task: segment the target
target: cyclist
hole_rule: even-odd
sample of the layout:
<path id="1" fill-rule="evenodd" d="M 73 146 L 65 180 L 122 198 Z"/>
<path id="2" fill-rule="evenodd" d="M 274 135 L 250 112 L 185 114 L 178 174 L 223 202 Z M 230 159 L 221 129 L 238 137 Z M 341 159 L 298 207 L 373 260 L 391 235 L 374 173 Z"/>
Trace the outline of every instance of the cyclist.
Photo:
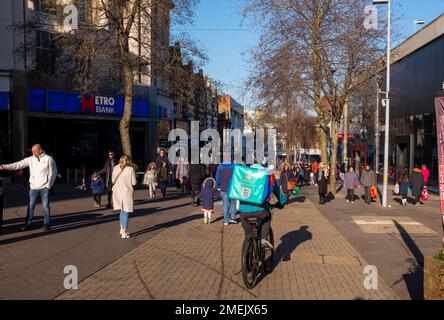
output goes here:
<path id="1" fill-rule="evenodd" d="M 270 202 L 270 195 L 265 202 L 261 204 L 256 204 L 240 201 L 240 208 L 239 208 L 242 227 L 244 228 L 246 235 L 250 235 L 253 230 L 247 220 L 249 218 L 257 218 L 258 224 L 258 230 L 260 230 L 261 243 L 262 247 L 267 247 L 273 249 L 272 244 L 267 240 L 269 233 L 271 225 L 271 213 L 273 206 Z M 275 183 L 274 185 L 275 180 L 273 175 L 272 182 L 274 186 L 271 191 L 278 197 L 279 201 L 284 198 L 282 194 L 279 193 L 280 189 Z M 273 174 L 274 168 L 272 165 L 267 168 L 259 164 L 255 164 L 250 167 L 253 168 L 263 170 L 267 170 L 271 174 Z"/>

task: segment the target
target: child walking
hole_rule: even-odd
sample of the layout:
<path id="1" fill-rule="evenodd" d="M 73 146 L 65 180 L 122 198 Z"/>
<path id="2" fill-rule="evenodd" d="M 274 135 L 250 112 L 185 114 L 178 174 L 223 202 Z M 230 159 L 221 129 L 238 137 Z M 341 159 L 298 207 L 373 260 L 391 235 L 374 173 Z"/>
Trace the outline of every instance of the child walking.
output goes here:
<path id="1" fill-rule="evenodd" d="M 349 172 L 345 173 L 344 180 L 344 185 L 347 190 L 347 195 L 346 199 L 348 204 L 349 202 L 353 203 L 355 198 L 354 189 L 360 187 L 358 180 L 357 175 L 354 171 L 353 167 L 350 167 Z"/>
<path id="2" fill-rule="evenodd" d="M 214 209 L 214 198 L 218 193 L 216 190 L 216 181 L 212 178 L 210 177 L 204 180 L 202 191 L 198 194 L 198 199 L 201 199 L 202 203 L 202 210 L 204 214 L 204 223 L 207 224 L 211 223 L 211 220 L 212 212 Z"/>
<path id="3" fill-rule="evenodd" d="M 155 197 L 156 182 L 157 176 L 156 164 L 152 161 L 148 166 L 145 173 L 143 183 L 149 190 L 149 194 L 151 200 Z"/>
<path id="4" fill-rule="evenodd" d="M 406 174 L 402 174 L 399 181 L 399 192 L 401 196 L 402 204 L 402 206 L 407 206 L 407 195 L 409 191 L 410 185 L 411 185 L 407 175 Z"/>
<path id="5" fill-rule="evenodd" d="M 92 190 L 93 197 L 95 202 L 94 207 L 100 207 L 101 205 L 101 195 L 104 191 L 104 182 L 103 178 L 100 177 L 100 173 L 96 171 L 92 174 L 91 179 L 91 184 L 90 186 Z"/>

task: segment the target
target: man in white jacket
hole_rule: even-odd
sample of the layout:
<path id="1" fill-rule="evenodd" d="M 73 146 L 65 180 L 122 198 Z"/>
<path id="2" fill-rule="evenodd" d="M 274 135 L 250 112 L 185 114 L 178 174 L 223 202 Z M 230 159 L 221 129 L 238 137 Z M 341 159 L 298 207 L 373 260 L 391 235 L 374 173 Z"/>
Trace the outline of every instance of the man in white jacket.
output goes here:
<path id="1" fill-rule="evenodd" d="M 14 171 L 29 167 L 30 172 L 30 176 L 29 180 L 30 184 L 29 199 L 30 197 L 26 221 L 20 230 L 24 231 L 29 229 L 34 213 L 35 206 L 39 196 L 40 196 L 43 208 L 44 208 L 44 230 L 50 230 L 50 224 L 49 189 L 51 189 L 56 179 L 57 173 L 57 169 L 56 164 L 52 157 L 45 154 L 40 144 L 37 144 L 32 147 L 32 153 L 33 155 L 18 162 L 0 165 L 0 170 L 7 170 Z"/>

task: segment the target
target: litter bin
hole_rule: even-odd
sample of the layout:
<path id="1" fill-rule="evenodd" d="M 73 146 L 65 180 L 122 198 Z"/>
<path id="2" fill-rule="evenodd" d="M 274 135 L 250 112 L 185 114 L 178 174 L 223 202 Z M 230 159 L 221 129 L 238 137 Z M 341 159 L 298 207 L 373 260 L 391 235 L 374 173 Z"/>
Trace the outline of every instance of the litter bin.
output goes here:
<path id="1" fill-rule="evenodd" d="M 2 228 L 3 218 L 3 207 L 4 189 L 4 182 L 2 178 L 0 178 L 0 232 Z"/>

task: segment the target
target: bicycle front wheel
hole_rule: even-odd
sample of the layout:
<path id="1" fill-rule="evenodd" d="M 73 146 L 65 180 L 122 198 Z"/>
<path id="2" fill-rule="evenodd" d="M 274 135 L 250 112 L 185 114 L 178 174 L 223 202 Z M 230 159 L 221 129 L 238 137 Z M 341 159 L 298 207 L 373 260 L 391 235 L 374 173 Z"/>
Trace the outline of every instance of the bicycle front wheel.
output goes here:
<path id="1" fill-rule="evenodd" d="M 253 237 L 247 236 L 244 241 L 242 252 L 241 265 L 244 284 L 248 289 L 252 289 L 254 287 L 256 280 L 257 268 L 257 264 L 255 256 L 255 247 L 256 245 Z"/>

